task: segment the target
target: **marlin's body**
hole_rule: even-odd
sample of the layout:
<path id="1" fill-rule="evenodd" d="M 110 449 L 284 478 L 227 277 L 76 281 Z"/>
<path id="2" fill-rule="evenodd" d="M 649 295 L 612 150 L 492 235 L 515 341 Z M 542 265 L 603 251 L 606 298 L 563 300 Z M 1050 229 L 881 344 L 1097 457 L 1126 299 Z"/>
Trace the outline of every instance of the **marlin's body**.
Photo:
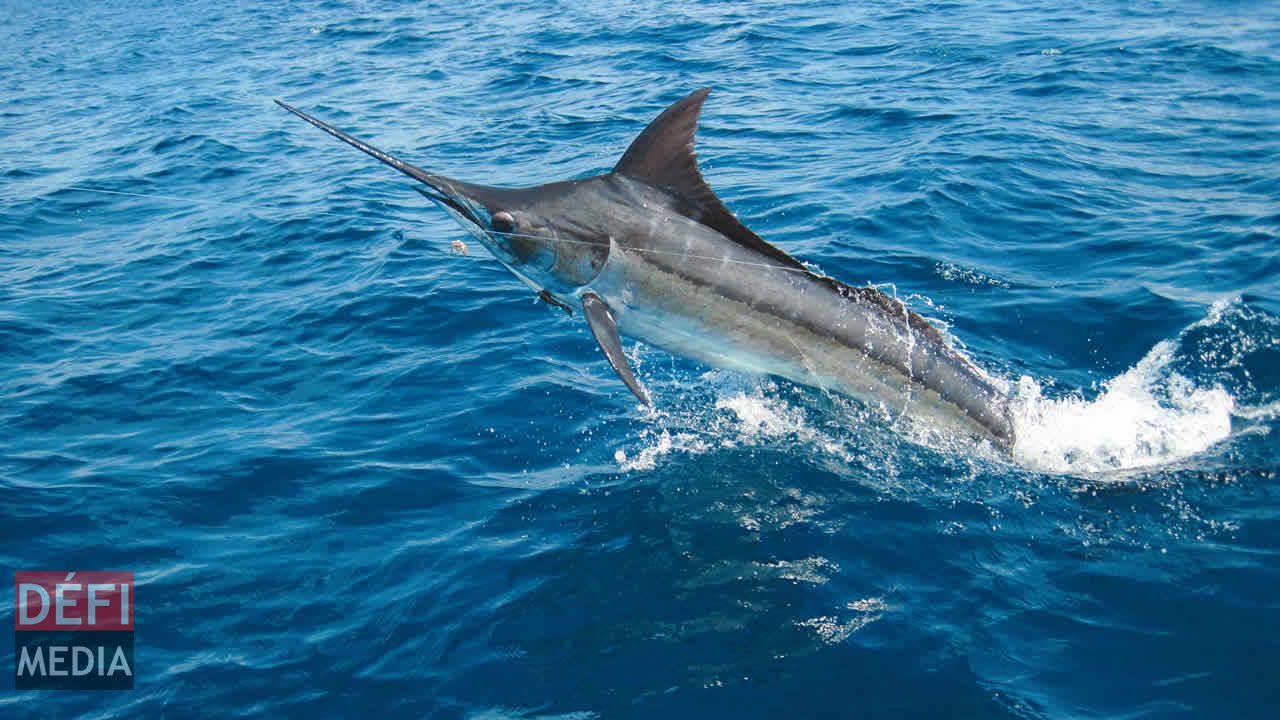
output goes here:
<path id="1" fill-rule="evenodd" d="M 697 116 L 707 91 L 702 89 L 672 106 L 648 127 L 610 174 L 518 190 L 471 185 L 428 173 L 396 159 L 285 104 L 286 109 L 426 184 L 423 194 L 450 210 L 516 275 L 553 305 L 582 311 L 610 364 L 642 403 L 650 400 L 630 370 L 621 347 L 619 332 L 705 363 L 750 373 L 778 375 L 803 384 L 830 389 L 903 412 L 946 416 L 984 431 L 1005 445 L 1014 440 L 1005 396 L 923 318 L 874 288 L 856 288 L 812 272 L 786 253 L 756 236 L 730 213 L 701 178 L 692 149 Z"/>

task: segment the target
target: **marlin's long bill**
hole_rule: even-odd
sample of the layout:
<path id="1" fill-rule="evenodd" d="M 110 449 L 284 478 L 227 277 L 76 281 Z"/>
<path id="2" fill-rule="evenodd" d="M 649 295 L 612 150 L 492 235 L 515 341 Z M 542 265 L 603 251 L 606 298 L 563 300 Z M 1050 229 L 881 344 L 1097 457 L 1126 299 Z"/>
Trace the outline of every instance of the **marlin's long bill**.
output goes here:
<path id="1" fill-rule="evenodd" d="M 276 104 L 307 122 L 429 187 L 434 193 L 426 194 L 433 200 L 441 203 L 462 214 L 468 219 L 478 223 L 481 221 L 473 215 L 474 209 L 463 204 L 459 199 L 459 191 L 467 187 L 474 187 L 425 171 L 324 122 L 315 117 L 276 98 Z"/>
<path id="2" fill-rule="evenodd" d="M 831 389 L 905 413 L 950 419 L 1009 445 L 1014 439 L 1006 395 L 922 317 L 872 287 L 854 287 L 817 274 L 743 225 L 703 180 L 693 148 L 698 116 L 709 91 L 704 88 L 671 105 L 639 135 L 612 171 L 592 177 L 516 190 L 467 184 L 419 169 L 284 103 L 278 104 L 310 123 L 424 184 L 423 194 L 452 211 L 512 273 L 552 306 L 581 311 L 612 368 L 641 403 L 650 401 L 623 354 L 620 335 L 627 335 L 708 364 L 752 373 L 778 375 L 802 384 Z"/>

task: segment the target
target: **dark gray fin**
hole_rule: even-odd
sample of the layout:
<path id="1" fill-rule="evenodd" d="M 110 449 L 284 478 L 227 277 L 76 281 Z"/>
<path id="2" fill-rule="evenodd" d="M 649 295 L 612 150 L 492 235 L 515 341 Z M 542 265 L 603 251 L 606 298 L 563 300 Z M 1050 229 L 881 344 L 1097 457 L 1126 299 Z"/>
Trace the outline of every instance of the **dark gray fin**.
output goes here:
<path id="1" fill-rule="evenodd" d="M 789 254 L 765 241 L 740 222 L 715 194 L 701 175 L 694 150 L 695 135 L 699 113 L 710 89 L 704 87 L 672 105 L 654 120 L 635 140 L 612 171 L 669 192 L 681 201 L 679 211 L 687 217 L 715 230 L 738 244 L 755 250 L 790 267 L 804 269 L 803 265 Z"/>
<path id="2" fill-rule="evenodd" d="M 685 215 L 719 232 L 740 245 L 754 249 L 793 268 L 800 269 L 825 283 L 845 299 L 877 306 L 889 314 L 904 314 L 912 327 L 936 341 L 943 341 L 940 333 L 918 314 L 910 312 L 899 302 L 870 287 L 853 287 L 833 278 L 817 275 L 787 253 L 759 237 L 741 223 L 723 204 L 701 176 L 694 151 L 694 141 L 700 109 L 711 89 L 703 88 L 674 104 L 657 117 L 633 143 L 615 168 L 615 172 L 665 190 L 685 201 L 689 207 L 681 210 Z"/>
<path id="3" fill-rule="evenodd" d="M 583 309 L 594 337 L 617 375 L 641 402 L 646 405 L 651 405 L 650 399 L 631 371 L 624 354 L 614 318 L 607 304 L 595 294 L 587 293 L 582 296 Z"/>
<path id="4" fill-rule="evenodd" d="M 571 317 L 574 315 L 573 310 L 571 306 L 557 299 L 548 290 L 544 289 L 537 294 L 540 300 L 548 305 L 562 309 Z"/>

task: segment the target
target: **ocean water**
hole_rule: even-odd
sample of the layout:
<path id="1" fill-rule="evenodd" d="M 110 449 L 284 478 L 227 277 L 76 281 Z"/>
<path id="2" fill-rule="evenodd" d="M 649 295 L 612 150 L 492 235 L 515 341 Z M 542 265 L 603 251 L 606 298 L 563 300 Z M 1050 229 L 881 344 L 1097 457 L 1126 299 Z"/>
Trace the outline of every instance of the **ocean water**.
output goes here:
<path id="1" fill-rule="evenodd" d="M 584 2 L 0 3 L 0 569 L 134 570 L 138 579 L 136 689 L 108 693 L 0 691 L 0 717 L 655 717 L 1276 718 L 1280 693 L 1280 5 L 1263 2 L 1099 2 L 1037 10 L 1016 2 Z M 875 284 L 930 318 L 1017 397 L 1019 442 L 1009 454 L 813 389 L 711 369 L 629 340 L 627 346 L 657 406 L 641 410 L 607 366 L 582 321 L 546 307 L 480 248 L 451 253 L 463 232 L 397 174 L 274 107 L 277 96 L 427 168 L 477 183 L 529 185 L 607 170 L 668 102 L 710 85 L 698 143 L 705 174 L 727 204 L 759 234 L 824 272 L 856 284 Z M 12 667 L 12 638 L 0 632 L 4 668 Z"/>

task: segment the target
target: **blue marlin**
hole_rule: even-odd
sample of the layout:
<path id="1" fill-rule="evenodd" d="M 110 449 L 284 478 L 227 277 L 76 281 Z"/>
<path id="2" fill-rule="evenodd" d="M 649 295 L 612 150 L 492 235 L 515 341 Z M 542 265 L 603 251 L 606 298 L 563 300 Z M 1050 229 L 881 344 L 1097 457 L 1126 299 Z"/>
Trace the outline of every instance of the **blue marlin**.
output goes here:
<path id="1" fill-rule="evenodd" d="M 716 367 L 781 378 L 849 396 L 902 413 L 948 417 L 1007 446 L 1014 440 L 1007 395 L 924 318 L 876 288 L 852 286 L 815 272 L 784 251 L 762 239 L 740 222 L 703 180 L 693 147 L 697 121 L 709 88 L 691 93 L 662 112 L 636 139 L 611 171 L 590 177 L 518 189 L 485 186 L 458 181 L 411 165 L 277 99 L 277 104 L 311 124 L 420 182 L 419 192 L 448 211 L 506 267 L 548 303 L 571 313 L 580 310 L 612 369 L 641 403 L 650 404 L 650 397 L 630 367 L 621 342 L 622 334 Z"/>

